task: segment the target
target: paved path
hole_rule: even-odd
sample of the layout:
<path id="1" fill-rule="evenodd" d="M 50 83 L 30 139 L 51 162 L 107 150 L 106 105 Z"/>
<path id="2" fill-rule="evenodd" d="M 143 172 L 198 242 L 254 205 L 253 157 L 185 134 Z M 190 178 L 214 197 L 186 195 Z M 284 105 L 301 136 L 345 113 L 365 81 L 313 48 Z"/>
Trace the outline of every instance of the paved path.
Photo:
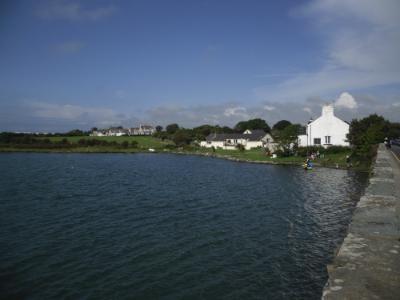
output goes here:
<path id="1" fill-rule="evenodd" d="M 370 181 L 365 193 L 361 198 L 354 213 L 347 236 L 342 244 L 332 265 L 328 266 L 329 279 L 324 289 L 322 299 L 400 299 L 400 166 L 400 162 L 391 151 L 380 144 L 376 161 Z"/>

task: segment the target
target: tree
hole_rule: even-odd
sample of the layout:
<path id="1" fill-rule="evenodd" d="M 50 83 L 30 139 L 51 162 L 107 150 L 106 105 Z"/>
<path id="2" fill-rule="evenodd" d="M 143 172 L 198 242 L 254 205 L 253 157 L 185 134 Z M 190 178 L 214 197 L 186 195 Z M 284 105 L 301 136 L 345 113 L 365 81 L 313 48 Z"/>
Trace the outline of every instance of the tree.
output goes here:
<path id="1" fill-rule="evenodd" d="M 273 130 L 277 130 L 279 131 L 284 129 L 288 126 L 292 125 L 293 124 L 289 121 L 285 120 L 280 120 L 282 121 L 279 121 L 275 124 L 274 124 L 272 128 Z"/>
<path id="2" fill-rule="evenodd" d="M 298 124 L 294 124 L 287 126 L 282 130 L 280 132 L 278 137 L 277 135 L 277 139 L 279 146 L 279 148 L 283 151 L 283 155 L 285 156 L 289 156 L 293 149 L 293 148 L 297 147 L 297 143 L 299 128 L 302 126 Z"/>
<path id="3" fill-rule="evenodd" d="M 175 123 L 171 124 L 170 124 L 166 126 L 166 132 L 169 134 L 174 134 L 179 129 L 179 125 Z"/>
<path id="4" fill-rule="evenodd" d="M 240 152 L 244 152 L 245 148 L 245 146 L 239 143 L 239 144 L 236 145 L 236 147 Z"/>
<path id="5" fill-rule="evenodd" d="M 222 127 L 222 133 L 234 133 L 234 130 L 231 128 L 227 126 L 223 126 L 225 127 Z"/>
<path id="6" fill-rule="evenodd" d="M 391 124 L 381 116 L 374 114 L 360 120 L 355 119 L 351 122 L 348 136 L 347 137 L 349 142 L 352 146 L 355 154 L 361 156 L 372 156 L 371 150 L 371 146 L 379 143 L 383 142 L 384 138 L 388 137 L 391 128 Z"/>
<path id="7" fill-rule="evenodd" d="M 390 123 L 381 116 L 374 114 L 360 120 L 353 119 L 350 125 L 348 139 L 351 145 L 355 146 L 363 144 L 366 140 L 365 141 L 367 131 L 371 128 L 371 129 L 368 135 L 370 136 L 367 139 L 369 143 L 376 144 L 382 142 L 389 132 L 390 128 Z"/>
<path id="8" fill-rule="evenodd" d="M 190 144 L 190 143 L 192 140 L 192 138 L 188 130 L 180 129 L 177 131 L 176 131 L 172 139 L 174 143 L 178 146 L 182 146 Z"/>
<path id="9" fill-rule="evenodd" d="M 264 131 L 269 133 L 271 130 L 271 129 L 264 119 L 257 118 L 255 119 L 250 119 L 252 120 L 238 122 L 235 126 L 235 131 L 242 132 L 248 129 L 252 130 L 259 129 L 264 130 Z"/>
<path id="10" fill-rule="evenodd" d="M 90 131 L 93 132 L 98 130 L 98 128 L 96 127 L 92 127 Z"/>
<path id="11" fill-rule="evenodd" d="M 155 128 L 157 133 L 161 132 L 163 129 L 163 127 L 159 125 L 158 124 Z"/>
<path id="12" fill-rule="evenodd" d="M 400 138 L 400 123 L 392 123 L 391 122 L 390 127 L 388 134 L 388 138 L 392 139 L 396 139 Z"/>
<path id="13" fill-rule="evenodd" d="M 84 132 L 78 129 L 73 129 L 75 130 L 72 130 L 66 133 L 65 135 L 70 136 L 83 136 L 84 134 Z"/>

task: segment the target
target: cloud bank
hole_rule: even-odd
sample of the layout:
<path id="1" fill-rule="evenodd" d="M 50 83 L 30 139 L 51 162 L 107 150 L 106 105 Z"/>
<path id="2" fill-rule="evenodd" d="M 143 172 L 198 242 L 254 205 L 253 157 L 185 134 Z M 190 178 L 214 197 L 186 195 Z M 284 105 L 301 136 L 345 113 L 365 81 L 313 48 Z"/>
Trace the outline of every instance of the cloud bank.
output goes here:
<path id="1" fill-rule="evenodd" d="M 49 132 L 70 130 L 75 128 L 88 129 L 95 126 L 101 128 L 120 125 L 130 127 L 145 123 L 165 126 L 172 123 L 177 123 L 181 126 L 189 128 L 205 124 L 228 126 L 234 126 L 237 122 L 254 118 L 261 118 L 266 120 L 270 126 L 283 119 L 296 123 L 306 124 L 309 119 L 320 116 L 322 106 L 329 103 L 335 103 L 335 114 L 344 120 L 349 121 L 355 118 L 363 118 L 372 113 L 377 113 L 394 122 L 399 122 L 400 110 L 400 96 L 394 97 L 379 97 L 363 94 L 351 94 L 343 91 L 334 101 L 328 101 L 319 97 L 309 98 L 302 102 L 295 102 L 267 101 L 252 105 L 245 105 L 233 102 L 211 105 L 199 105 L 189 106 L 165 105 L 154 107 L 138 114 L 135 110 L 130 110 L 119 111 L 114 108 L 104 107 L 87 107 L 69 104 L 56 104 L 43 101 L 25 101 L 14 103 L 0 102 L 0 131 L 45 131 Z"/>
<path id="2" fill-rule="evenodd" d="M 288 101 L 310 97 L 330 97 L 344 90 L 357 90 L 400 83 L 400 61 L 397 56 L 400 51 L 400 19 L 398 15 L 400 8 L 400 1 L 394 0 L 313 0 L 291 12 L 292 17 L 298 18 L 311 24 L 311 28 L 321 39 L 325 46 L 322 67 L 312 72 L 296 74 L 287 80 L 280 83 L 275 87 L 261 86 L 254 89 L 255 94 L 261 99 L 276 99 Z"/>

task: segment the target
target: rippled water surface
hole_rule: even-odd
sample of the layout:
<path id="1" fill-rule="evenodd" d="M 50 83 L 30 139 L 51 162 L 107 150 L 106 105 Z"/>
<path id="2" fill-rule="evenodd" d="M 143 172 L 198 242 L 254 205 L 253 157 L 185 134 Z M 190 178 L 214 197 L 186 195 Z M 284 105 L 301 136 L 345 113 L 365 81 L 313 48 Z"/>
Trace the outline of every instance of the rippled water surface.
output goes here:
<path id="1" fill-rule="evenodd" d="M 367 176 L 342 170 L 322 169 L 307 172 L 298 167 L 288 167 L 239 163 L 204 157 L 146 154 L 125 155 L 113 154 L 16 154 L 0 154 L 0 292 L 6 298 L 31 299 L 314 299 L 320 299 L 322 288 L 327 278 L 326 267 L 344 236 L 354 207 L 366 184 Z"/>

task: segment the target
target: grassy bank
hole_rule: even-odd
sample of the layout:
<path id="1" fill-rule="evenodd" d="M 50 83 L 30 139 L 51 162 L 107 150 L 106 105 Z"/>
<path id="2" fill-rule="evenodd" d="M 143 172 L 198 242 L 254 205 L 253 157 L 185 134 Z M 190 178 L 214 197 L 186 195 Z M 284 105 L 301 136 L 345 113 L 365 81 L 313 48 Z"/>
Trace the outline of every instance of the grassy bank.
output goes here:
<path id="1" fill-rule="evenodd" d="M 195 155 L 201 155 L 246 162 L 294 165 L 301 165 L 306 158 L 299 156 L 282 157 L 274 158 L 266 155 L 263 149 L 255 149 L 242 151 L 238 150 L 228 150 L 216 149 L 214 150 L 197 147 L 175 148 L 172 142 L 148 136 L 99 137 L 79 136 L 71 136 L 69 137 L 53 137 L 39 138 L 45 143 L 35 144 L 6 144 L 0 145 L 0 152 L 32 152 L 55 153 L 138 153 L 149 152 L 149 148 L 155 149 L 156 152 Z M 315 160 L 313 165 L 323 167 L 341 168 L 343 169 L 347 168 L 346 160 L 346 156 L 351 154 L 350 150 L 344 152 L 332 154 L 326 154 L 322 157 Z M 353 164 L 352 169 L 363 171 L 369 170 L 369 163 L 358 160 L 352 162 Z"/>
<path id="2" fill-rule="evenodd" d="M 151 136 L 119 136 L 121 137 L 113 136 L 96 137 L 92 136 L 71 136 L 67 137 L 48 137 L 49 140 L 54 143 L 60 142 L 64 139 L 71 143 L 78 143 L 80 139 L 91 140 L 98 140 L 105 141 L 109 143 L 115 142 L 118 143 L 129 142 L 127 143 L 137 142 L 139 149 L 147 149 L 151 148 L 156 149 L 162 149 L 169 145 L 173 145 L 173 142 L 168 140 L 162 141 L 161 139 L 155 138 Z"/>
<path id="3" fill-rule="evenodd" d="M 298 156 L 280 157 L 274 158 L 266 155 L 263 149 L 255 149 L 243 151 L 235 150 L 228 150 L 216 149 L 214 153 L 208 149 L 201 148 L 199 149 L 195 149 L 188 151 L 180 151 L 180 153 L 187 154 L 193 154 L 204 155 L 227 159 L 241 161 L 259 163 L 266 163 L 286 165 L 301 165 L 305 162 L 305 157 Z M 314 166 L 321 167 L 348 169 L 346 161 L 346 156 L 351 154 L 351 151 L 333 154 L 325 154 L 323 157 L 317 158 L 313 161 Z M 356 160 L 358 161 L 353 160 L 351 169 L 361 171 L 369 171 L 370 165 L 369 163 Z"/>

